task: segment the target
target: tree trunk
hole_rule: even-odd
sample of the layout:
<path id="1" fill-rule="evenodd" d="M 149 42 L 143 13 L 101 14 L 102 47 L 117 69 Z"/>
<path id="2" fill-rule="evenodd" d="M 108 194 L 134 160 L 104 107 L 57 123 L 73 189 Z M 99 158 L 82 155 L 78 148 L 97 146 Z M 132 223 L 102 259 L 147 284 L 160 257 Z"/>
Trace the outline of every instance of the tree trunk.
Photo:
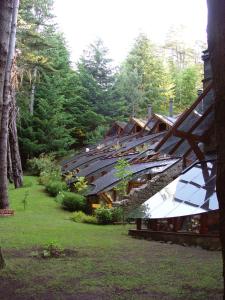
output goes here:
<path id="1" fill-rule="evenodd" d="M 1 120 L 3 101 L 3 96 L 4 86 L 6 71 L 7 60 L 9 47 L 10 37 L 11 28 L 12 12 L 12 0 L 11 1 L 5 0 L 1 0 L 0 3 L 0 123 L 1 125 Z"/>
<path id="2" fill-rule="evenodd" d="M 0 209 L 4 209 L 8 208 L 9 205 L 8 200 L 8 195 L 7 188 L 8 184 L 7 173 L 7 151 L 8 131 L 8 124 L 9 114 L 10 104 L 9 100 L 6 100 L 8 101 L 3 103 L 2 112 L 1 124 L 0 139 L 0 163 L 1 161 L 0 168 Z"/>
<path id="3" fill-rule="evenodd" d="M 13 0 L 10 1 L 6 0 L 2 0 L 0 3 L 0 118 L 1 122 L 0 139 L 0 162 L 1 160 L 0 169 L 0 208 L 8 208 L 7 179 L 7 140 L 8 124 L 7 113 L 9 108 L 9 104 L 4 101 L 5 88 L 5 84 L 8 64 L 9 50 L 11 31 L 12 18 L 13 6 Z"/>
<path id="4" fill-rule="evenodd" d="M 34 106 L 35 94 L 36 86 L 37 70 L 37 66 L 35 66 L 34 69 L 33 76 L 33 80 L 31 90 L 30 101 L 29 105 L 29 109 L 31 116 L 33 116 L 34 110 Z"/>
<path id="5" fill-rule="evenodd" d="M 213 77 L 215 94 L 215 127 L 217 147 L 217 180 L 216 184 L 220 213 L 220 235 L 222 247 L 223 263 L 224 289 L 225 292 L 225 184 L 224 185 L 225 179 L 225 132 L 225 72 L 224 74 L 225 66 L 225 0 L 207 0 L 208 8 L 208 26 L 207 30 L 208 34 L 208 44 L 212 68 Z M 225 293 L 224 294 L 224 300 L 225 298 Z"/>
<path id="6" fill-rule="evenodd" d="M 18 188 L 23 186 L 23 176 L 21 160 L 20 155 L 18 142 L 17 127 L 16 121 L 17 119 L 17 110 L 15 96 L 15 92 L 13 92 L 12 95 L 12 102 L 10 115 L 9 134 L 9 140 L 11 157 L 12 165 L 12 176 L 15 188 Z"/>
<path id="7" fill-rule="evenodd" d="M 8 175 L 7 176 L 10 183 L 13 183 L 13 177 L 12 164 L 11 153 L 9 140 L 8 138 L 7 151 L 7 171 Z"/>
<path id="8" fill-rule="evenodd" d="M 19 0 L 2 0 L 0 2 L 8 17 L 9 26 L 8 27 L 9 31 L 9 35 L 8 52 L 5 47 L 7 58 L 7 62 L 6 62 L 4 83 L 3 90 L 3 100 L 1 120 L 0 143 L 0 197 L 0 208 L 4 209 L 9 207 L 8 199 L 7 184 L 8 186 L 7 173 L 7 151 L 8 133 L 9 117 L 9 113 L 11 102 L 13 79 L 11 75 L 12 68 L 13 64 L 15 50 L 16 32 L 17 16 L 18 12 Z M 4 43 L 6 41 L 0 41 L 0 43 Z M 1 26 L 1 19 L 0 21 L 0 28 Z"/>

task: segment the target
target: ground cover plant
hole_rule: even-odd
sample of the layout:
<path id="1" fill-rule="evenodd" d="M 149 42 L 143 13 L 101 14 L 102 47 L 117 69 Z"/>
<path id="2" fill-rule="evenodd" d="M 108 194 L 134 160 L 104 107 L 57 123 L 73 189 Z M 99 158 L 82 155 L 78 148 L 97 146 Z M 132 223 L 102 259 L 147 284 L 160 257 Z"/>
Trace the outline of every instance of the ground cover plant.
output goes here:
<path id="1" fill-rule="evenodd" d="M 11 186 L 10 193 L 12 207 L 15 211 L 15 217 L 0 218 L 0 244 L 6 264 L 5 268 L 0 271 L 0 300 L 11 299 L 130 299 L 167 299 L 171 300 L 182 299 L 222 299 L 222 274 L 221 253 L 194 248 L 143 240 L 133 239 L 127 235 L 128 229 L 131 225 L 99 225 L 78 223 L 71 221 L 72 213 L 61 209 L 56 201 L 44 192 L 44 187 L 38 184 L 35 177 L 25 177 L 25 187 L 15 191 Z M 33 255 L 35 251 L 39 251 L 55 249 L 55 245 L 59 245 L 65 254 L 60 257 L 44 258 Z M 28 192 L 26 208 L 24 211 L 23 204 L 24 194 Z"/>

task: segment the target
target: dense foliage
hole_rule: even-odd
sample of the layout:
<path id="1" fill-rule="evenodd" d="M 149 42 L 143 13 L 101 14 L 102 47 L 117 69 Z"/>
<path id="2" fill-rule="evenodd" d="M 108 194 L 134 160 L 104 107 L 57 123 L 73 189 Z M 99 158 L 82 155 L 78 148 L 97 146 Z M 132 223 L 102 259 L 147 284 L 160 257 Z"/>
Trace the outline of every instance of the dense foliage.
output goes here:
<path id="1" fill-rule="evenodd" d="M 77 211 L 84 211 L 86 207 L 86 202 L 85 197 L 79 194 L 71 192 L 62 192 L 58 199 L 61 203 L 62 208 L 64 209 L 72 212 Z"/>
<path id="2" fill-rule="evenodd" d="M 144 34 L 140 34 L 134 42 L 133 46 L 121 66 L 116 68 L 108 56 L 108 52 L 102 40 L 97 40 L 86 49 L 77 64 L 76 68 L 72 67 L 67 46 L 62 34 L 57 31 L 52 13 L 53 0 L 34 0 L 30 1 L 21 0 L 19 15 L 17 40 L 18 58 L 18 73 L 19 77 L 17 99 L 20 109 L 20 119 L 18 123 L 20 146 L 23 162 L 42 153 L 54 152 L 58 156 L 62 156 L 69 150 L 73 150 L 90 143 L 95 143 L 101 139 L 110 123 L 114 120 L 125 120 L 132 114 L 138 116 L 146 116 L 147 107 L 150 103 L 156 112 L 166 113 L 168 109 L 168 101 L 170 97 L 174 98 L 176 113 L 180 112 L 195 99 L 200 83 L 202 66 L 199 60 L 201 50 L 204 46 L 193 49 L 184 45 L 177 30 L 170 30 L 168 37 L 162 48 L 153 44 Z"/>

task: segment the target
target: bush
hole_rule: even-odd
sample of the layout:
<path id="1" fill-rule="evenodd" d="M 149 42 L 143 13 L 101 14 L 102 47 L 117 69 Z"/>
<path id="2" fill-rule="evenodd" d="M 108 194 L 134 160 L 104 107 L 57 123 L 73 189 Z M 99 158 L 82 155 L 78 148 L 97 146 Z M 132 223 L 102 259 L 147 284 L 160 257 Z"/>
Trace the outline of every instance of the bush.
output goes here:
<path id="1" fill-rule="evenodd" d="M 35 158 L 28 160 L 27 164 L 28 168 L 28 171 L 30 171 L 31 175 L 38 176 L 43 172 L 50 173 L 55 172 L 59 174 L 60 174 L 60 166 L 56 165 L 55 159 L 53 155 L 49 154 L 48 155 L 42 154 L 37 158 Z"/>
<path id="2" fill-rule="evenodd" d="M 84 220 L 83 218 L 83 223 L 93 224 L 97 224 L 98 222 L 97 223 L 97 218 L 95 216 L 89 215 L 85 215 Z"/>
<path id="3" fill-rule="evenodd" d="M 86 215 L 85 213 L 81 211 L 76 211 L 78 212 L 74 212 L 72 215 L 71 220 L 75 222 L 82 223 Z"/>
<path id="4" fill-rule="evenodd" d="M 79 194 L 78 194 L 71 192 L 63 192 L 61 195 L 61 205 L 63 209 L 70 211 L 81 211 L 85 210 L 86 206 L 86 204 L 85 197 Z M 59 198 L 58 199 L 59 201 Z"/>
<path id="5" fill-rule="evenodd" d="M 38 179 L 38 183 L 45 186 L 51 181 L 59 181 L 57 182 L 61 181 L 61 172 L 59 171 L 53 171 L 49 173 L 49 172 L 44 171 L 40 173 L 40 175 Z"/>
<path id="6" fill-rule="evenodd" d="M 95 216 L 87 215 L 83 212 L 81 211 L 77 211 L 79 212 L 74 212 L 71 218 L 74 222 L 82 223 L 97 224 L 97 220 Z"/>
<path id="7" fill-rule="evenodd" d="M 110 211 L 111 209 L 112 218 L 112 222 L 121 222 L 123 219 L 123 212 L 122 208 L 118 207 L 119 208 L 111 208 Z"/>
<path id="8" fill-rule="evenodd" d="M 105 207 L 100 207 L 95 210 L 95 214 L 97 219 L 97 222 L 100 224 L 108 224 L 112 223 L 112 213 L 110 209 Z"/>
<path id="9" fill-rule="evenodd" d="M 59 181 L 50 181 L 46 184 L 45 189 L 50 195 L 54 197 L 58 195 L 59 193 L 60 192 L 68 190 L 67 184 L 65 182 Z"/>

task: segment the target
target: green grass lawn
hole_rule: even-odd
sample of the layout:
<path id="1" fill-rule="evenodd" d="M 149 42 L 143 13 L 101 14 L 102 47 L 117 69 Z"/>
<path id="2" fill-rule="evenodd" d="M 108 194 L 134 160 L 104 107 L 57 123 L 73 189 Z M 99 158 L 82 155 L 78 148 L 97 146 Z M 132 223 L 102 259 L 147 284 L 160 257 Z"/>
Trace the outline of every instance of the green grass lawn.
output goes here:
<path id="1" fill-rule="evenodd" d="M 75 223 L 69 220 L 71 214 L 62 210 L 55 201 L 44 193 L 43 187 L 37 184 L 35 177 L 26 177 L 26 187 L 16 190 L 10 187 L 10 196 L 11 208 L 15 209 L 15 217 L 0 218 L 0 242 L 6 262 L 6 268 L 0 272 L 0 299 L 119 299 L 222 299 L 222 272 L 221 253 L 203 250 L 198 248 L 184 247 L 177 245 L 170 245 L 157 242 L 134 239 L 127 235 L 130 225 L 123 226 L 113 225 L 104 226 Z M 64 248 L 76 250 L 75 255 L 61 258 L 44 259 L 32 257 L 32 251 L 51 242 L 56 241 Z M 26 211 L 23 206 L 23 200 L 26 193 L 28 194 Z"/>

